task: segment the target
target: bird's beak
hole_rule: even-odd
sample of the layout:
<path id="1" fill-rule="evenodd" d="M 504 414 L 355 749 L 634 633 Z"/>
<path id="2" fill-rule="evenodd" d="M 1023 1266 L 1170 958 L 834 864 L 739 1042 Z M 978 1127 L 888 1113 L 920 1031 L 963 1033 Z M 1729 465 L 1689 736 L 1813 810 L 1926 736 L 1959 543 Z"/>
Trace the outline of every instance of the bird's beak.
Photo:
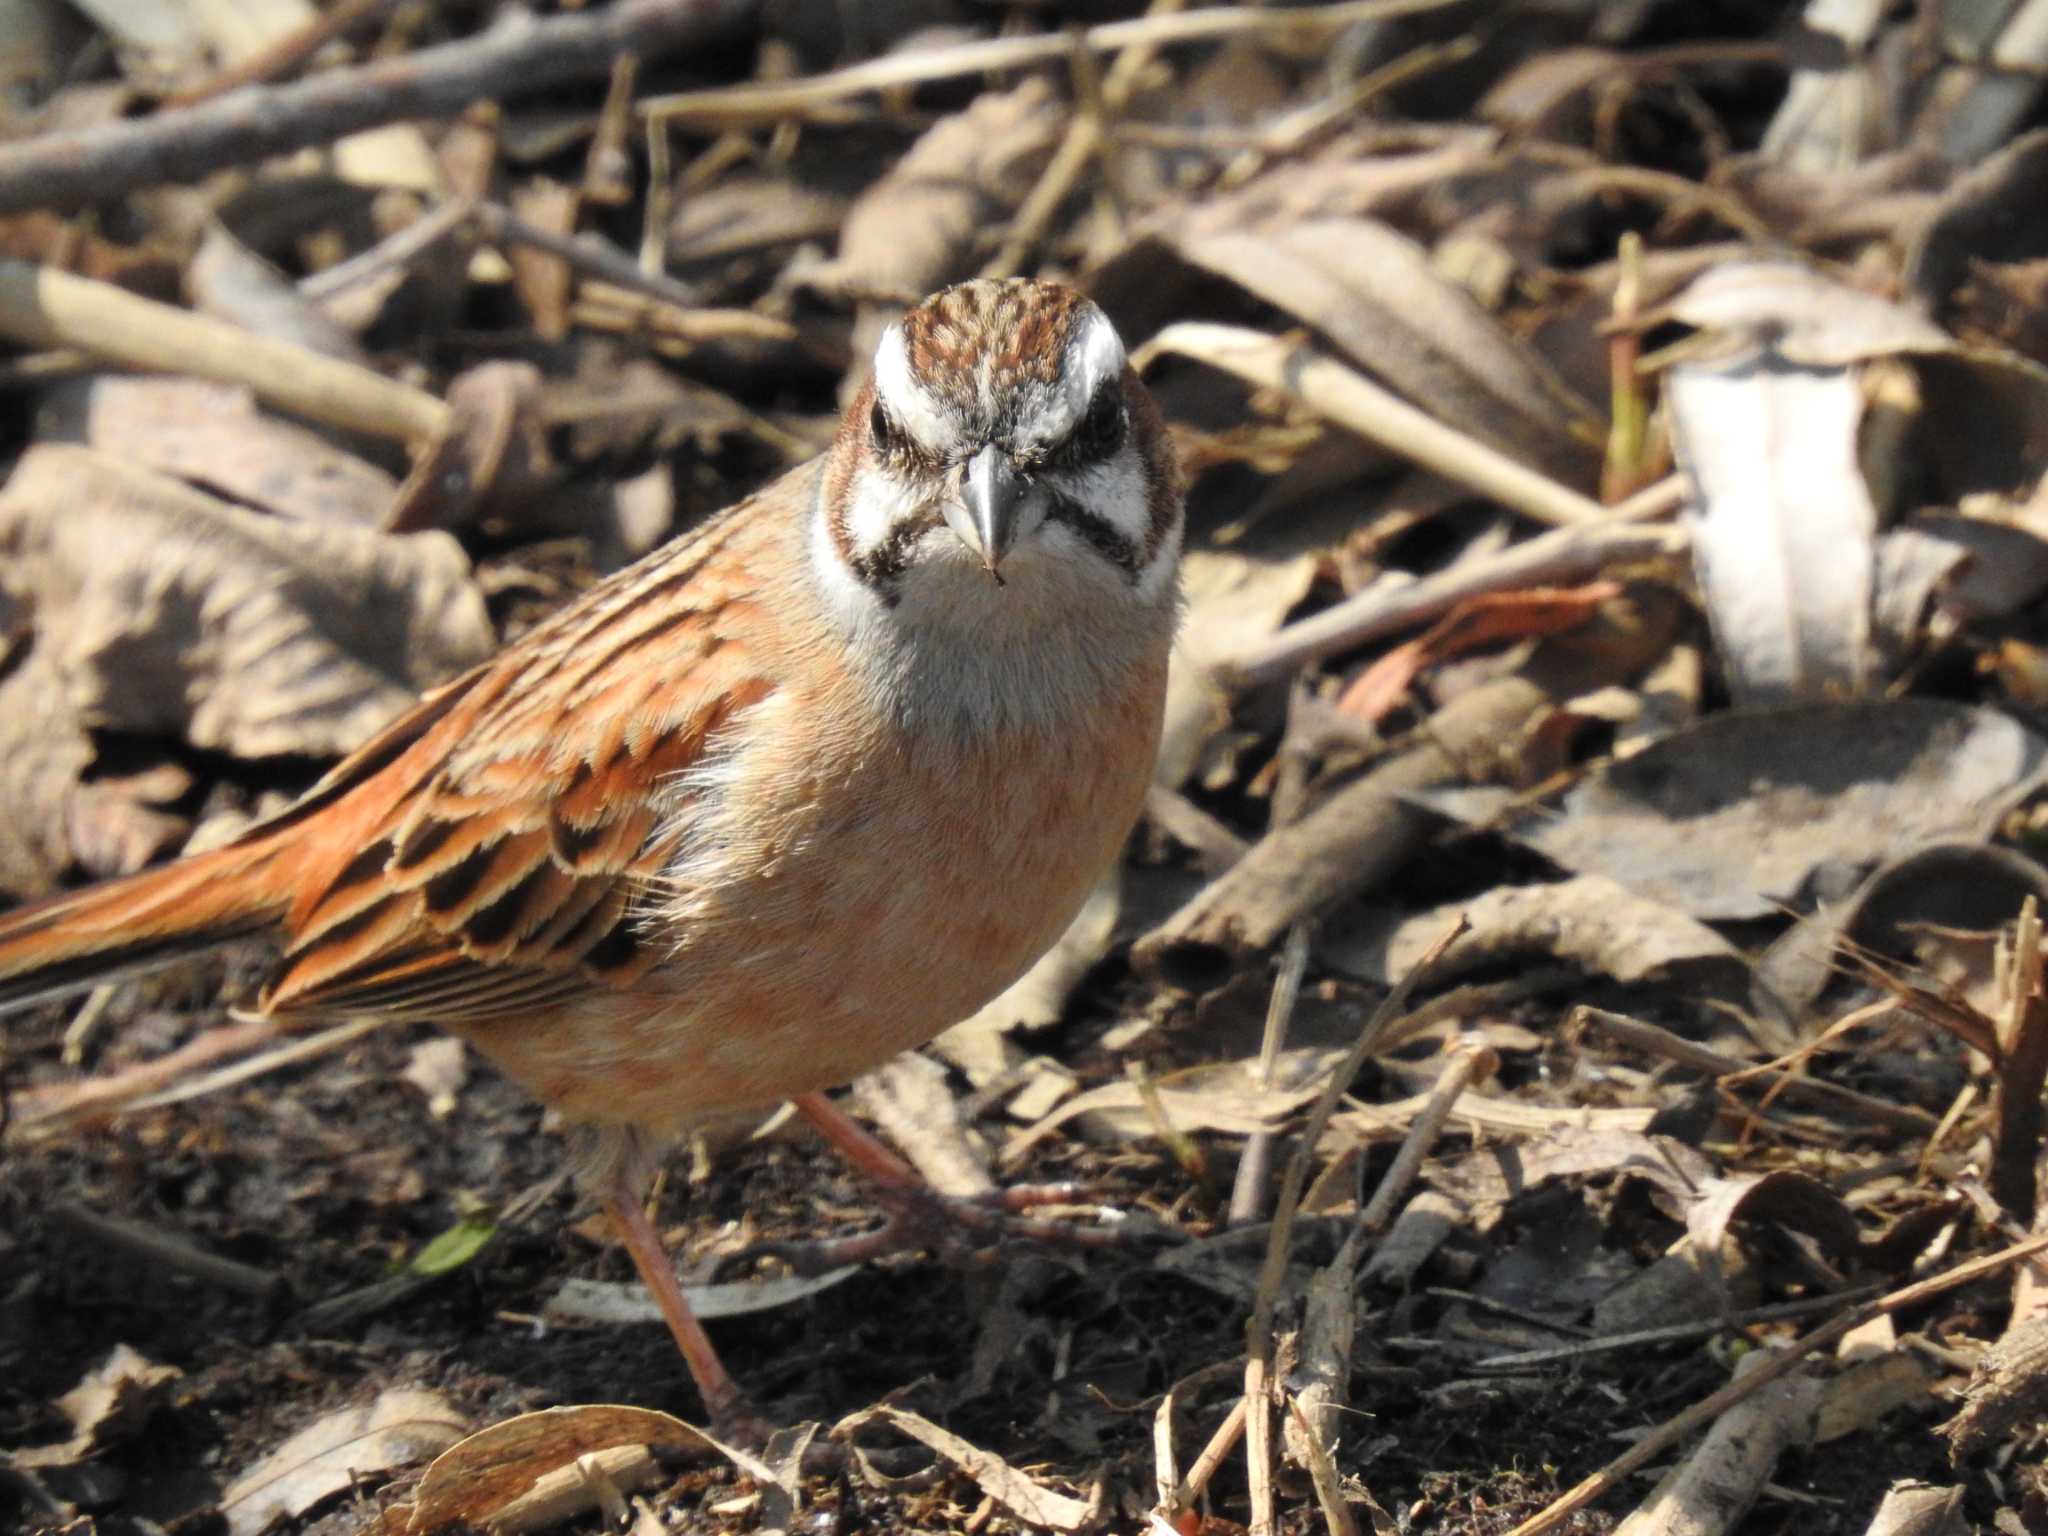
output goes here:
<path id="1" fill-rule="evenodd" d="M 959 538 L 979 557 L 990 575 L 994 577 L 1017 536 L 1021 509 L 1030 487 L 1018 473 L 1007 455 L 997 446 L 988 445 L 976 453 L 965 466 L 959 504 L 948 502 L 943 509 L 944 518 Z"/>

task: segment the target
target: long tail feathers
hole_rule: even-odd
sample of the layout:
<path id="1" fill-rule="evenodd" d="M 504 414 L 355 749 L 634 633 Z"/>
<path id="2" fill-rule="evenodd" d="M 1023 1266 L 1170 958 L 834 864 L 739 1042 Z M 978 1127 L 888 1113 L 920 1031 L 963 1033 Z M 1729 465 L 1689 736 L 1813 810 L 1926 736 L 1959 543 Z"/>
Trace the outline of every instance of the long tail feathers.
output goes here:
<path id="1" fill-rule="evenodd" d="M 277 842 L 262 839 L 231 844 L 160 867 L 0 913 L 0 1013 L 98 984 L 117 975 L 146 970 L 267 930 L 281 918 L 288 898 L 282 880 L 266 879 L 281 854 Z"/>

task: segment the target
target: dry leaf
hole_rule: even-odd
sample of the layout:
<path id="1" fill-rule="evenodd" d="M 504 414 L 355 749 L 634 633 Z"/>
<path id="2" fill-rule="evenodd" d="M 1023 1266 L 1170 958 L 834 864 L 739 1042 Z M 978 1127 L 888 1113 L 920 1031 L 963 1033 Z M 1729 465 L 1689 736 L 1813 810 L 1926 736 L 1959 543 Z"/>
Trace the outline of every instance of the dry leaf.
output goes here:
<path id="1" fill-rule="evenodd" d="M 1719 933 L 1683 913 L 1640 896 L 1605 876 L 1592 875 L 1536 886 L 1499 886 L 1469 900 L 1403 918 L 1379 933 L 1347 942 L 1327 933 L 1318 952 L 1338 967 L 1383 982 L 1408 973 L 1461 914 L 1470 927 L 1437 962 L 1436 975 L 1441 981 L 1528 951 L 1550 955 L 1631 984 L 1681 965 L 1711 964 L 1725 969 L 1732 980 L 1745 970 L 1741 956 Z"/>
<path id="2" fill-rule="evenodd" d="M 1510 792 L 1457 790 L 1420 794 L 1417 801 L 1470 824 L 1498 828 L 1570 870 L 1600 874 L 1696 917 L 1712 920 L 1763 917 L 1847 891 L 1878 860 L 1938 839 L 1978 837 L 2048 773 L 2048 742 L 2004 714 L 1932 698 L 1729 711 L 1679 730 L 1624 761 L 1605 763 L 1555 804 L 1528 811 L 1515 805 Z"/>
<path id="3" fill-rule="evenodd" d="M 256 1536 L 276 1521 L 298 1518 L 328 1499 L 349 1490 L 365 1477 L 373 1477 L 440 1452 L 463 1435 L 462 1417 L 440 1394 L 420 1389 L 388 1389 L 369 1404 L 327 1414 L 288 1439 L 232 1483 L 219 1501 L 232 1536 Z"/>
<path id="4" fill-rule="evenodd" d="M 786 1275 L 750 1280 L 686 1285 L 685 1291 L 693 1312 L 701 1321 L 754 1314 L 792 1305 L 839 1284 L 861 1271 L 858 1265 L 848 1265 L 813 1276 Z M 575 1278 L 565 1280 L 543 1307 L 543 1315 L 548 1321 L 611 1326 L 663 1322 L 663 1317 L 646 1288 L 637 1282 L 606 1282 Z"/>
<path id="5" fill-rule="evenodd" d="M 487 656 L 495 646 L 487 612 L 459 545 L 442 533 L 392 537 L 353 527 L 285 523 L 214 500 L 175 481 L 78 448 L 49 446 L 25 454 L 0 496 L 0 576 L 32 604 L 38 639 L 64 676 L 73 709 L 91 726 L 182 738 L 195 746 L 245 757 L 341 755 L 412 704 L 420 689 Z"/>
<path id="6" fill-rule="evenodd" d="M 280 269 L 246 246 L 220 222 L 210 222 L 186 270 L 186 287 L 197 310 L 232 322 L 250 333 L 283 339 L 316 353 L 367 364 L 369 359 L 351 334 L 305 297 Z"/>
<path id="7" fill-rule="evenodd" d="M 1336 707 L 1370 723 L 1377 723 L 1402 702 L 1416 677 L 1426 667 L 1490 644 L 1564 632 L 1590 621 L 1600 604 L 1622 595 L 1620 584 L 1602 581 L 1568 589 L 1528 588 L 1479 596 L 1462 601 L 1424 634 L 1389 651 L 1346 686 Z"/>
<path id="8" fill-rule="evenodd" d="M 153 1363 L 126 1344 L 120 1344 L 74 1388 L 55 1402 L 73 1426 L 72 1438 L 59 1444 L 24 1448 L 13 1452 L 14 1460 L 25 1467 L 40 1468 L 68 1465 L 135 1435 L 163 1400 L 164 1389 L 183 1375 L 177 1368 Z"/>
<path id="9" fill-rule="evenodd" d="M 1857 456 L 1866 400 L 1854 375 L 1844 369 L 1795 366 L 1769 350 L 1723 363 L 1689 365 L 1673 370 L 1665 384 L 1675 450 L 1692 486 L 1694 567 L 1735 702 L 1765 704 L 1863 693 L 1872 685 L 1878 664 L 1871 636 L 1878 517 Z"/>
<path id="10" fill-rule="evenodd" d="M 422 1476 L 413 1498 L 409 1528 L 410 1536 L 428 1536 L 451 1527 L 485 1529 L 507 1505 L 527 1495 L 540 1480 L 584 1456 L 622 1446 L 706 1449 L 711 1444 L 691 1426 L 662 1412 L 619 1405 L 587 1405 L 532 1412 L 487 1427 L 444 1449 Z"/>
<path id="11" fill-rule="evenodd" d="M 1594 463 L 1588 437 L 1594 415 L 1535 352 L 1435 270 L 1424 247 L 1376 220 L 1316 219 L 1274 228 L 1220 231 L 1186 229 L 1173 236 L 1182 259 L 1224 277 L 1314 327 L 1406 398 L 1423 404 L 1440 420 L 1568 483 L 1585 479 Z"/>
<path id="12" fill-rule="evenodd" d="M 108 374 L 94 377 L 52 393 L 42 412 L 42 441 L 77 441 L 128 463 L 177 476 L 242 503 L 291 518 L 375 527 L 387 516 L 398 482 L 384 470 L 339 449 L 316 432 L 259 412 L 252 393 L 244 387 L 186 379 Z"/>
<path id="13" fill-rule="evenodd" d="M 70 704 L 64 678 L 47 645 L 24 639 L 0 654 L 0 801 L 8 810 L 0 819 L 0 893 L 22 900 L 51 892 L 74 858 L 67 823 L 71 801 L 95 753 Z"/>
<path id="14" fill-rule="evenodd" d="M 1915 309 L 1851 287 L 1800 261 L 1755 261 L 1722 264 L 1699 277 L 1668 305 L 1668 316 L 1697 327 L 1732 337 L 1762 337 L 1784 363 L 1818 370 L 1835 370 L 1860 361 L 1903 353 L 1943 353 L 1955 347 L 1952 338 Z"/>
<path id="15" fill-rule="evenodd" d="M 1738 1221 L 1769 1221 L 1809 1236 L 1833 1259 L 1853 1257 L 1861 1245 L 1861 1232 L 1854 1214 L 1842 1199 L 1819 1180 L 1788 1170 L 1777 1170 L 1764 1175 L 1721 1178 L 1703 1182 L 1685 1217 L 1692 1250 L 1703 1257 L 1707 1272 L 1718 1280 L 1722 1255 L 1733 1224 Z"/>

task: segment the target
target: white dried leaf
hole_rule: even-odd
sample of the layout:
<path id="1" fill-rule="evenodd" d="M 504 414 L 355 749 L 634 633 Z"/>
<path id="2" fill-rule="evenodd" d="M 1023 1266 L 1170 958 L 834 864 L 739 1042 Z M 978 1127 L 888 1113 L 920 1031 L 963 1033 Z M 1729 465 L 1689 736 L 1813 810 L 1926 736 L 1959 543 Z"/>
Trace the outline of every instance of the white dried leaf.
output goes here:
<path id="1" fill-rule="evenodd" d="M 1337 948 L 1326 942 L 1321 952 L 1334 964 L 1381 981 L 1409 973 L 1461 914 L 1470 927 L 1440 959 L 1438 975 L 1445 978 L 1521 953 L 1540 952 L 1624 982 L 1639 982 L 1677 966 L 1720 965 L 1735 973 L 1743 964 L 1735 948 L 1715 930 L 1680 911 L 1636 894 L 1606 876 L 1590 875 L 1542 885 L 1497 887 L 1476 898 L 1408 917 L 1360 942 Z"/>
<path id="2" fill-rule="evenodd" d="M 1502 794 L 1425 792 L 1408 798 L 1462 822 L 1497 829 L 1571 871 L 1599 874 L 1701 919 L 1736 920 L 1774 915 L 1849 889 L 1864 871 L 1902 851 L 1945 839 L 1983 837 L 2007 808 L 2048 779 L 2048 741 L 2003 713 L 1937 699 L 1902 699 L 1721 712 L 1667 736 L 1630 758 L 1600 765 L 1556 802 L 1533 808 Z"/>
<path id="3" fill-rule="evenodd" d="M 1865 691 L 1872 682 L 1877 658 L 1870 638 L 1877 516 L 1857 457 L 1857 436 L 1864 409 L 1863 395 L 1849 372 L 1798 367 L 1768 350 L 1732 361 L 1675 368 L 1666 384 L 1675 449 L 1693 488 L 1695 566 L 1732 695 L 1739 704 L 1771 703 Z"/>

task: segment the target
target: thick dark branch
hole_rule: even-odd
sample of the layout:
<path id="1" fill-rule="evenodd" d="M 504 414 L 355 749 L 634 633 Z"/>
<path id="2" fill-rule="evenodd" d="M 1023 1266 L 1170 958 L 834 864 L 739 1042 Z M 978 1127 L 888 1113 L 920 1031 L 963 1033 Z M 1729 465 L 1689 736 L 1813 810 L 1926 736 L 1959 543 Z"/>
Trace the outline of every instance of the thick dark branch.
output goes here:
<path id="1" fill-rule="evenodd" d="M 497 26 L 473 38 L 277 87 L 246 87 L 199 106 L 86 130 L 48 135 L 0 148 L 0 215 L 35 209 L 72 210 L 150 185 L 195 180 L 227 165 L 253 162 L 391 122 L 452 117 L 480 99 L 539 91 L 581 79 L 604 77 L 621 52 L 647 58 L 716 39 L 754 9 L 753 0 L 624 0 L 600 12 L 564 15 Z"/>

